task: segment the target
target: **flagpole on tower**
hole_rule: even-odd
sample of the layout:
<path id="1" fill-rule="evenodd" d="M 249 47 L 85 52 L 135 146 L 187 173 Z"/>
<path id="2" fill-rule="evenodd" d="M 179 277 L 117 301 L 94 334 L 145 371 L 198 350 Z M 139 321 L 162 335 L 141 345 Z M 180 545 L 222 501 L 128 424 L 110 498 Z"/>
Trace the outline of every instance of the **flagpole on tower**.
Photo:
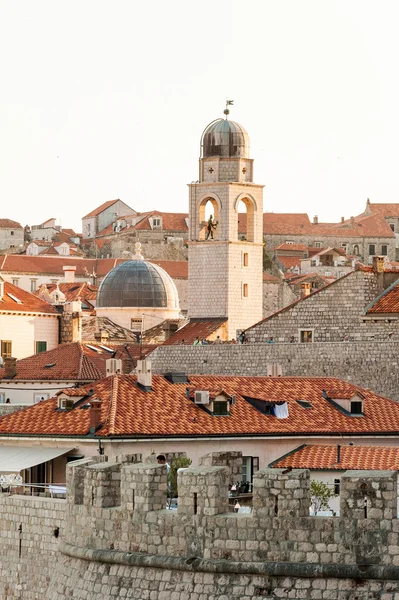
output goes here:
<path id="1" fill-rule="evenodd" d="M 224 111 L 225 116 L 226 114 L 226 119 L 227 119 L 230 112 L 231 111 L 227 107 L 234 104 L 234 100 L 230 100 L 226 99 L 226 107 Z"/>

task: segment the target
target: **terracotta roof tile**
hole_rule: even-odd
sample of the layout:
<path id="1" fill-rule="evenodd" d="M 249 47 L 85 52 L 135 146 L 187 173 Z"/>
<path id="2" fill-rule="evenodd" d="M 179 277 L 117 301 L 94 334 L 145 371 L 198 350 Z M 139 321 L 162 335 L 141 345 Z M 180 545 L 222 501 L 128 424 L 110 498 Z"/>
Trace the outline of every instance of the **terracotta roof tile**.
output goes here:
<path id="1" fill-rule="evenodd" d="M 207 339 L 212 334 L 216 332 L 223 324 L 227 322 L 227 318 L 216 318 L 212 319 L 198 319 L 192 320 L 167 339 L 163 345 L 176 345 L 181 344 L 184 339 L 184 344 L 193 344 L 197 336 L 200 340 Z"/>
<path id="2" fill-rule="evenodd" d="M 301 264 L 301 257 L 299 256 L 277 256 L 276 255 L 275 260 L 282 264 L 284 268 L 288 269 L 292 269 L 296 267 L 300 268 Z"/>
<path id="3" fill-rule="evenodd" d="M 58 315 L 58 313 L 54 307 L 37 297 L 33 294 L 22 289 L 6 281 L 4 283 L 4 294 L 0 301 L 0 312 L 21 312 L 54 314 Z M 19 300 L 18 303 L 15 299 Z"/>
<path id="4" fill-rule="evenodd" d="M 386 290 L 379 296 L 378 296 L 368 309 L 367 307 L 365 313 L 368 315 L 379 314 L 386 314 L 399 313 L 399 280 L 397 280 Z"/>
<path id="5" fill-rule="evenodd" d="M 83 344 L 76 342 L 77 343 L 64 344 L 46 352 L 39 353 L 17 361 L 16 366 L 16 375 L 12 380 L 55 380 L 57 379 L 74 381 L 100 379 L 105 376 L 105 363 L 102 369 L 98 368 L 89 355 L 97 356 L 97 354 L 84 346 Z M 5 378 L 5 370 L 4 367 L 0 370 L 0 378 Z M 111 356 L 107 353 L 103 355 L 103 362 Z"/>
<path id="6" fill-rule="evenodd" d="M 275 248 L 274 247 L 274 251 L 279 250 L 285 250 L 302 251 L 306 252 L 308 251 L 308 247 L 302 244 L 290 244 L 284 243 L 282 244 L 281 244 Z"/>
<path id="7" fill-rule="evenodd" d="M 22 228 L 21 224 L 15 221 L 8 219 L 0 219 L 0 228 L 3 228 L 22 229 Z"/>
<path id="8" fill-rule="evenodd" d="M 200 390 L 223 389 L 229 396 L 236 395 L 236 400 L 229 417 L 215 417 L 186 397 L 186 384 L 171 384 L 162 375 L 153 375 L 152 392 L 144 392 L 136 384 L 136 377 L 131 374 L 108 377 L 92 384 L 95 396 L 102 401 L 101 410 L 101 426 L 96 435 L 126 437 L 149 436 L 244 436 L 249 435 L 278 436 L 329 435 L 382 435 L 399 433 L 399 404 L 346 382 L 331 378 L 202 376 L 194 375 L 189 377 L 189 387 Z M 89 431 L 89 411 L 81 410 L 77 407 L 69 411 L 57 411 L 57 399 L 50 399 L 0 418 L 0 434 L 70 436 L 86 436 Z M 323 398 L 322 389 L 334 388 L 336 394 L 356 394 L 360 389 L 364 395 L 364 414 L 362 418 L 345 415 Z M 259 398 L 274 402 L 289 401 L 289 418 L 282 419 L 262 413 L 251 405 L 244 397 Z M 297 403 L 296 399 L 305 399 L 313 404 L 311 409 L 304 409 Z"/>
<path id="9" fill-rule="evenodd" d="M 337 464 L 337 445 L 304 445 L 275 461 L 270 466 L 277 468 L 294 468 L 324 470 L 399 470 L 399 448 L 386 446 L 354 446 L 341 445 L 340 450 L 340 462 Z"/>

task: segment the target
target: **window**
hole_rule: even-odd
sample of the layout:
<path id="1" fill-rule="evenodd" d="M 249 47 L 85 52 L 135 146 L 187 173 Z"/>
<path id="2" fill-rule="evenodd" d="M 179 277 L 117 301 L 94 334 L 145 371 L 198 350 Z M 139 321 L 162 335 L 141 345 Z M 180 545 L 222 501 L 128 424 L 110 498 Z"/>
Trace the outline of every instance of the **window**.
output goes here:
<path id="1" fill-rule="evenodd" d="M 315 242 L 314 243 L 314 247 L 320 248 L 322 247 L 322 243 L 321 241 L 317 241 Z"/>
<path id="2" fill-rule="evenodd" d="M 34 293 L 37 289 L 37 280 L 35 279 L 31 279 L 31 292 Z"/>
<path id="3" fill-rule="evenodd" d="M 341 244 L 342 249 L 345 251 L 346 254 L 348 249 L 348 244 L 349 243 L 345 242 Z"/>
<path id="4" fill-rule="evenodd" d="M 153 218 L 152 223 L 153 221 L 153 228 L 160 228 L 161 226 L 161 219 L 159 218 Z"/>
<path id="5" fill-rule="evenodd" d="M 252 483 L 253 479 L 253 474 L 259 470 L 259 457 L 243 456 L 242 459 L 242 482 L 248 482 Z"/>
<path id="6" fill-rule="evenodd" d="M 382 245 L 381 248 L 381 255 L 386 256 L 388 255 L 388 246 L 386 245 Z"/>
<path id="7" fill-rule="evenodd" d="M 0 392 L 0 404 L 4 404 L 5 402 L 5 392 Z"/>
<path id="8" fill-rule="evenodd" d="M 243 266 L 247 267 L 249 263 L 248 258 L 248 253 L 243 253 Z"/>
<path id="9" fill-rule="evenodd" d="M 351 414 L 358 415 L 364 414 L 362 412 L 362 402 L 360 401 L 352 401 L 351 404 L 351 411 L 350 409 Z"/>
<path id="10" fill-rule="evenodd" d="M 141 319 L 131 319 L 131 330 L 136 332 L 140 332 L 141 331 L 142 321 Z"/>
<path id="11" fill-rule="evenodd" d="M 19 283 L 19 279 L 12 279 L 12 283 L 13 285 L 18 287 Z"/>
<path id="12" fill-rule="evenodd" d="M 37 341 L 36 344 L 36 353 L 38 353 L 45 352 L 47 349 L 47 342 L 45 341 Z"/>
<path id="13" fill-rule="evenodd" d="M 356 245 L 354 245 L 353 252 L 357 257 L 360 253 L 359 251 L 359 247 L 356 243 Z"/>
<path id="14" fill-rule="evenodd" d="M 10 235 L 13 236 L 14 236 L 14 231 L 10 231 Z"/>
<path id="15" fill-rule="evenodd" d="M 337 495 L 341 494 L 340 493 L 340 479 L 334 479 L 334 493 Z"/>
<path id="16" fill-rule="evenodd" d="M 299 330 L 299 338 L 301 343 L 308 343 L 313 342 L 313 330 Z"/>
<path id="17" fill-rule="evenodd" d="M 35 404 L 41 401 L 46 400 L 50 397 L 50 394 L 48 393 L 39 393 L 35 392 L 34 395 L 34 404 Z"/>
<path id="18" fill-rule="evenodd" d="M 1 343 L 1 357 L 4 359 L 12 356 L 12 341 L 2 340 Z"/>
<path id="19" fill-rule="evenodd" d="M 370 256 L 374 256 L 375 254 L 375 245 L 373 244 L 369 244 L 369 252 L 368 252 Z"/>
<path id="20" fill-rule="evenodd" d="M 15 248 L 15 245 L 11 244 L 9 246 L 10 249 Z"/>
<path id="21" fill-rule="evenodd" d="M 213 415 L 218 415 L 220 416 L 229 415 L 228 404 L 227 400 L 223 401 L 214 401 L 213 406 Z"/>
<path id="22" fill-rule="evenodd" d="M 391 223 L 389 224 L 392 231 L 395 232 L 395 223 Z"/>
<path id="23" fill-rule="evenodd" d="M 249 284 L 245 283 L 243 285 L 243 297 L 248 297 L 248 285 Z"/>
<path id="24" fill-rule="evenodd" d="M 284 243 L 291 245 L 295 242 L 292 241 L 287 241 Z"/>
<path id="25" fill-rule="evenodd" d="M 328 277 L 329 276 L 331 276 L 331 272 L 327 271 L 325 271 L 324 275 Z"/>

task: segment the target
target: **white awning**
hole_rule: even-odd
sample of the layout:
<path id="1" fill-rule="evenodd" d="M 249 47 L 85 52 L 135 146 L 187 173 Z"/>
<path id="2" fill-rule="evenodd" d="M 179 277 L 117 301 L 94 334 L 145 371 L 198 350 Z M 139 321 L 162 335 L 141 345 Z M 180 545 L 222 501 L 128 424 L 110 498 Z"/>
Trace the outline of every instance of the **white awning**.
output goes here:
<path id="1" fill-rule="evenodd" d="M 5 473 L 9 472 L 18 473 L 23 469 L 27 469 L 36 465 L 46 462 L 64 454 L 72 450 L 74 448 L 63 448 L 34 446 L 30 447 L 14 446 L 0 446 L 0 473 Z"/>

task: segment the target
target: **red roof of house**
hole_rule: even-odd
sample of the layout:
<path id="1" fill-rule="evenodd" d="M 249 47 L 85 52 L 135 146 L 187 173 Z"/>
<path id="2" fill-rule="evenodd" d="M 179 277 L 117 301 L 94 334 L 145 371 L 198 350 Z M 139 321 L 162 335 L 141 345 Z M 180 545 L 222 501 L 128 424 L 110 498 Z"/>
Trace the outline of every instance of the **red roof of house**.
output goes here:
<path id="1" fill-rule="evenodd" d="M 105 374 L 105 360 L 111 357 L 110 353 L 106 353 L 99 354 L 82 344 L 77 342 L 76 343 L 64 344 L 46 352 L 39 353 L 16 362 L 16 375 L 12 380 L 44 380 L 91 381 L 95 379 L 101 379 Z M 5 367 L 0 368 L 0 379 L 5 378 Z M 98 357 L 102 357 L 101 368 L 99 368 L 100 362 Z"/>
<path id="2" fill-rule="evenodd" d="M 366 312 L 367 315 L 374 314 L 399 313 L 399 280 L 393 284 L 386 290 L 373 302 L 371 306 Z"/>
<path id="3" fill-rule="evenodd" d="M 263 280 L 264 282 L 273 283 L 279 283 L 282 281 L 277 277 L 272 275 L 266 272 L 263 272 Z"/>
<path id="4" fill-rule="evenodd" d="M 22 228 L 21 224 L 15 221 L 8 219 L 0 219 L 0 228 L 8 228 L 15 229 L 19 228 L 22 229 Z"/>
<path id="5" fill-rule="evenodd" d="M 119 201 L 119 199 L 115 199 L 115 200 L 106 201 L 98 207 L 83 217 L 83 219 L 91 217 L 94 217 L 100 214 L 105 210 L 110 207 L 114 204 Z"/>
<path id="6" fill-rule="evenodd" d="M 341 445 L 340 450 L 340 462 L 337 464 L 337 445 L 308 445 L 306 444 L 289 453 L 269 465 L 274 468 L 293 468 L 323 470 L 399 470 L 399 447 L 379 446 Z"/>
<path id="7" fill-rule="evenodd" d="M 300 268 L 301 264 L 301 257 L 299 256 L 278 256 L 277 255 L 276 260 L 282 264 L 284 268 L 289 269 L 295 268 L 296 267 Z"/>
<path id="8" fill-rule="evenodd" d="M 113 268 L 128 259 L 116 259 L 112 258 L 94 259 L 77 258 L 60 256 L 55 257 L 20 255 L 10 255 L 0 256 L 0 272 L 11 273 L 26 273 L 51 275 L 64 276 L 63 266 L 76 266 L 75 276 L 80 277 L 88 277 L 94 271 L 98 277 L 103 277 Z M 152 260 L 151 262 L 159 265 L 173 278 L 182 278 L 184 279 L 188 277 L 188 261 Z"/>
<path id="9" fill-rule="evenodd" d="M 387 218 L 392 217 L 399 217 L 399 203 L 370 203 L 368 205 L 373 213 L 377 213 Z"/>
<path id="10" fill-rule="evenodd" d="M 22 289 L 6 281 L 4 283 L 4 294 L 0 301 L 0 312 L 6 312 L 43 313 L 59 315 L 59 314 L 54 307 L 37 297 L 33 294 Z"/>
<path id="11" fill-rule="evenodd" d="M 87 300 L 88 301 L 96 299 L 98 290 L 98 286 L 93 285 L 87 282 L 74 282 L 72 283 L 59 283 L 58 286 L 61 292 L 65 295 L 67 302 L 71 302 L 79 300 Z M 48 292 L 52 292 L 57 286 L 56 284 L 45 284 Z M 40 296 L 40 287 L 35 293 L 36 296 Z"/>
<path id="12" fill-rule="evenodd" d="M 202 375 L 189 376 L 189 383 L 171 383 L 159 374 L 152 377 L 152 391 L 144 391 L 138 387 L 134 375 L 111 376 L 86 386 L 86 395 L 92 389 L 92 396 L 101 399 L 101 426 L 95 435 L 111 437 L 166 436 L 284 436 L 327 435 L 372 435 L 399 434 L 399 404 L 341 380 L 331 378 L 206 376 Z M 50 399 L 0 418 L 0 433 L 4 435 L 73 436 L 88 436 L 90 421 L 89 410 L 80 410 L 79 404 L 71 411 L 57 411 L 57 399 Z M 230 417 L 218 417 L 210 414 L 187 397 L 186 390 L 187 386 L 199 390 L 220 389 L 230 396 L 236 396 L 236 403 L 231 406 Z M 364 394 L 363 404 L 364 416 L 360 418 L 344 414 L 321 396 L 323 388 L 334 397 L 352 396 L 360 391 Z M 249 402 L 250 397 L 267 402 L 279 402 L 284 401 L 289 403 L 289 418 L 283 419 L 262 413 Z M 307 410 L 297 403 L 296 399 L 306 399 L 313 407 Z M 88 399 L 81 399 L 84 405 Z"/>
<path id="13" fill-rule="evenodd" d="M 166 340 L 163 345 L 176 345 L 181 344 L 184 339 L 184 344 L 193 344 L 197 337 L 201 340 L 206 339 L 220 328 L 223 324 L 227 322 L 226 318 L 212 318 L 208 319 L 196 319 L 191 321 L 180 329 Z"/>
<path id="14" fill-rule="evenodd" d="M 286 250 L 301 251 L 308 252 L 308 247 L 302 244 L 295 244 L 283 243 L 273 249 L 276 250 Z"/>
<path id="15" fill-rule="evenodd" d="M 144 213 L 139 213 L 134 216 L 136 223 L 135 225 L 129 225 L 120 231 L 122 232 L 134 230 L 152 230 L 152 229 L 149 219 L 152 217 L 160 217 L 162 220 L 162 230 L 175 231 L 185 233 L 189 232 L 186 220 L 189 216 L 188 213 L 171 213 L 156 211 L 151 211 Z M 100 236 L 113 235 L 111 234 L 119 235 L 120 232 L 118 233 L 114 231 L 114 226 L 117 221 L 115 221 L 99 232 L 97 237 Z M 127 217 L 118 217 L 118 221 Z"/>

